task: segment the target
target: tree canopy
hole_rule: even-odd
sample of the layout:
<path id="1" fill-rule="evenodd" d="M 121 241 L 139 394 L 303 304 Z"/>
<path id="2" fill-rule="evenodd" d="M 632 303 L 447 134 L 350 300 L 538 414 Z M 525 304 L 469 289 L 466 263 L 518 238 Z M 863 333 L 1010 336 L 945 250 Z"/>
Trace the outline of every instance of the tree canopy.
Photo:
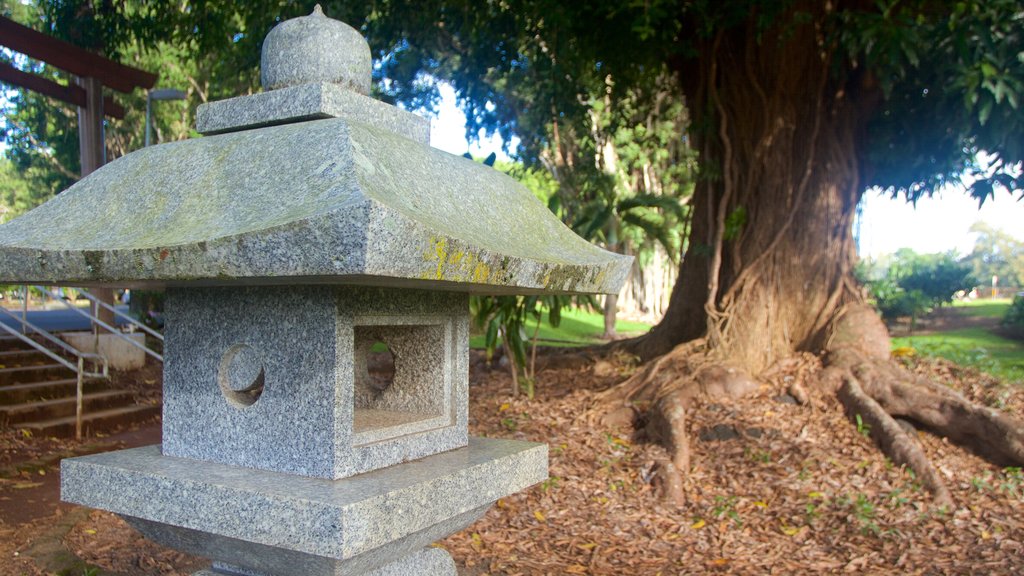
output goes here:
<path id="1" fill-rule="evenodd" d="M 366 20 L 367 31 L 387 55 L 393 69 L 428 71 L 453 82 L 460 92 L 473 130 L 482 127 L 523 138 L 525 159 L 540 157 L 549 135 L 519 129 L 544 124 L 552 110 L 563 119 L 585 114 L 591 107 L 591 95 L 607 87 L 612 96 L 625 97 L 632 91 L 652 85 L 652 79 L 665 71 L 679 74 L 685 84 L 701 65 L 700 45 L 732 31 L 748 36 L 758 44 L 784 38 L 802 26 L 813 26 L 833 79 L 850 78 L 849 89 L 867 93 L 869 105 L 865 111 L 867 145 L 864 157 L 864 187 L 875 185 L 917 197 L 967 173 L 980 177 L 971 192 L 982 200 L 999 188 L 1020 192 L 1019 170 L 1007 169 L 1024 159 L 1024 127 L 1020 107 L 1024 102 L 1024 10 L 1013 0 L 958 2 L 903 1 L 839 2 L 817 15 L 801 2 L 733 2 L 687 1 L 562 3 L 547 1 L 466 3 L 434 0 L 410 5 L 376 3 Z M 723 74 L 746 77 L 748 63 L 736 61 Z M 977 164 L 978 151 L 986 151 L 994 158 L 988 170 Z M 837 94 L 839 98 L 863 95 Z"/>
<path id="2" fill-rule="evenodd" d="M 856 76 L 855 89 L 871 92 L 863 182 L 918 197 L 966 173 L 981 177 L 970 189 L 981 200 L 1002 188 L 1020 192 L 1020 171 L 1011 169 L 1024 158 L 1024 79 L 1024 12 L 1014 0 L 955 2 L 912 1 L 840 2 L 817 18 L 799 2 L 739 2 L 685 1 L 564 3 L 547 0 L 471 3 L 460 1 L 431 0 L 423 2 L 322 2 L 329 14 L 364 29 L 377 57 L 378 92 L 386 98 L 414 107 L 436 101 L 428 75 L 450 81 L 457 89 L 473 135 L 480 128 L 499 131 L 509 142 L 514 135 L 522 141 L 520 156 L 529 163 L 558 152 L 551 126 L 555 120 L 570 129 L 588 126 L 596 103 L 632 101 L 640 109 L 666 97 L 656 79 L 669 72 L 690 78 L 699 66 L 700 44 L 735 29 L 763 44 L 770 36 L 791 34 L 798 26 L 814 25 L 835 77 Z M 155 4 L 151 3 L 40 2 L 37 9 L 7 0 L 2 11 L 56 36 L 116 58 L 125 58 L 161 71 L 163 84 L 192 85 L 202 101 L 256 89 L 259 46 L 265 34 L 278 20 L 310 12 L 313 0 L 282 5 L 276 2 Z M 977 163 L 977 151 L 989 152 L 992 159 L 988 168 Z M 745 75 L 744 62 L 735 62 L 728 74 Z M 8 141 L 21 141 L 17 128 L 8 125 Z M 11 110 L 31 107 L 30 102 L 14 102 Z M 56 151 L 73 148 L 70 142 L 52 147 Z M 174 71 L 184 63 L 194 70 Z M 33 125 L 33 134 L 47 131 Z"/>
<path id="3" fill-rule="evenodd" d="M 1000 286 L 1024 287 L 1024 242 L 1005 231 L 993 227 L 983 222 L 976 222 L 970 230 L 978 235 L 973 250 L 967 258 L 972 265 L 975 277 L 982 282 L 988 282 L 993 276 L 997 277 Z"/>

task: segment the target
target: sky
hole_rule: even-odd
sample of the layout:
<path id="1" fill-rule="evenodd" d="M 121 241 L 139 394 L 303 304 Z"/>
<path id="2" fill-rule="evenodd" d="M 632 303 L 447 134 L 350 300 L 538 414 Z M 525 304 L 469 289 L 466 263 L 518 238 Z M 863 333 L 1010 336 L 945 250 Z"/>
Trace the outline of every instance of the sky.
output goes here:
<path id="1" fill-rule="evenodd" d="M 868 191 L 864 196 L 860 226 L 860 253 L 862 257 L 874 257 L 895 252 L 901 248 L 910 248 L 919 253 L 930 253 L 955 251 L 962 256 L 968 254 L 974 246 L 975 236 L 968 231 L 976 221 L 983 221 L 1024 241 L 1024 200 L 1018 201 L 1005 192 L 997 193 L 995 199 L 987 201 L 982 208 L 961 189 L 949 188 L 932 197 L 919 200 L 915 206 L 901 199 L 892 199 L 875 191 Z M 508 159 L 501 149 L 501 139 L 496 135 L 488 138 L 483 134 L 478 142 L 468 144 L 465 135 L 466 118 L 457 106 L 454 89 L 444 83 L 440 87 L 442 100 L 436 116 L 432 118 L 431 139 L 432 146 L 460 156 L 468 150 L 479 158 L 496 151 L 499 158 Z"/>
<path id="2" fill-rule="evenodd" d="M 469 150 L 474 156 L 486 156 L 494 151 L 500 159 L 508 160 L 509 158 L 502 150 L 502 139 L 496 134 L 488 138 L 481 130 L 479 140 L 471 144 L 466 141 L 465 133 L 466 117 L 458 107 L 454 89 L 446 83 L 439 83 L 439 88 L 441 99 L 437 115 L 431 118 L 431 146 L 456 155 L 462 155 Z M 418 113 L 427 115 L 420 110 Z"/>
<path id="3" fill-rule="evenodd" d="M 968 254 L 973 247 L 976 235 L 969 233 L 970 226 L 978 221 L 983 221 L 1024 241 L 1024 200 L 1016 200 L 1005 192 L 999 193 L 981 207 L 961 189 L 946 189 L 934 197 L 920 200 L 915 206 L 901 199 L 895 200 L 871 191 L 865 194 L 861 225 L 860 248 L 861 256 L 877 256 L 894 252 L 901 248 L 908 247 L 919 253 L 933 253 L 954 250 L 961 256 Z"/>

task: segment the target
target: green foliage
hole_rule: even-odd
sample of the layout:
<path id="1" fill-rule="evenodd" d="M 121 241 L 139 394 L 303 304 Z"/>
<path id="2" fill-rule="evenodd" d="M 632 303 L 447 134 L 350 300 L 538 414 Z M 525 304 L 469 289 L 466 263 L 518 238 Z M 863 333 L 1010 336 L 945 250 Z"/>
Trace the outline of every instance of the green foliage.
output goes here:
<path id="1" fill-rule="evenodd" d="M 225 60 L 217 54 L 202 54 L 195 42 L 195 36 L 186 36 L 179 44 L 167 40 L 171 19 L 155 21 L 155 6 L 141 2 L 108 3 L 94 2 L 27 2 L 0 1 L 0 12 L 23 24 L 135 67 L 160 74 L 157 87 L 183 89 L 188 95 L 188 101 L 155 102 L 152 109 L 154 142 L 180 139 L 189 136 L 196 107 L 211 97 L 221 97 L 210 85 L 210 78 Z M 17 215 L 41 203 L 76 182 L 80 174 L 76 107 L 21 89 L 0 101 L 3 114 L 2 136 L 7 146 L 5 153 L 7 164 L 0 170 L 1 202 Z M 125 119 L 106 121 L 106 159 L 110 161 L 142 146 L 144 142 L 146 91 L 137 90 L 130 94 L 115 93 L 115 100 L 126 108 Z M 9 52 L 0 56 L 0 60 L 25 71 L 64 84 L 69 81 L 66 72 Z M 14 179 L 8 176 L 9 166 L 13 168 Z M 15 180 L 21 180 L 18 186 L 9 185 Z M 252 86 L 247 81 L 244 92 Z"/>
<path id="2" fill-rule="evenodd" d="M 129 311 L 130 315 L 149 327 L 155 329 L 162 329 L 163 327 L 165 292 L 154 290 L 134 290 L 130 292 Z"/>
<path id="3" fill-rule="evenodd" d="M 855 415 L 856 428 L 858 433 L 865 437 L 870 437 L 871 431 L 871 425 L 864 421 L 859 413 Z"/>
<path id="4" fill-rule="evenodd" d="M 878 113 L 872 115 L 868 129 L 873 180 L 867 183 L 906 193 L 911 199 L 934 192 L 946 182 L 959 180 L 964 173 L 970 178 L 970 193 L 982 203 L 998 189 L 1021 191 L 1020 171 L 1013 168 L 1024 156 L 1024 144 L 1019 136 L 1024 128 L 1024 60 L 1019 55 L 1024 49 L 1024 14 L 1017 0 L 952 1 L 948 2 L 877 0 L 874 10 L 845 10 L 837 13 L 833 36 L 853 68 L 870 71 L 872 80 L 878 83 L 883 98 Z M 976 153 L 984 150 L 995 156 L 988 165 L 979 164 Z"/>
<path id="5" fill-rule="evenodd" d="M 999 486 L 1001 491 L 1020 500 L 1024 500 L 1024 471 L 1019 467 L 1008 467 L 1003 469 L 1002 474 L 1002 479 Z"/>
<path id="6" fill-rule="evenodd" d="M 736 508 L 738 501 L 737 496 L 722 496 L 720 495 L 715 497 L 715 504 L 711 512 L 714 517 L 719 518 L 729 518 L 736 526 L 742 526 L 743 522 Z"/>
<path id="7" fill-rule="evenodd" d="M 576 231 L 615 250 L 647 256 L 655 243 L 663 244 L 670 255 L 679 254 L 682 243 L 683 196 L 691 190 L 684 178 L 693 171 L 693 159 L 681 137 L 686 119 L 681 100 L 670 93 L 677 88 L 660 67 L 647 77 L 661 81 L 636 86 L 612 99 L 607 75 L 598 69 L 568 77 L 548 75 L 570 64 L 581 67 L 588 56 L 563 45 L 555 53 L 535 43 L 532 33 L 554 24 L 560 16 L 576 17 L 564 11 L 552 10 L 543 22 L 525 22 L 504 7 L 481 5 L 466 13 L 447 12 L 464 31 L 478 26 L 520 36 L 515 50 L 529 56 L 529 64 L 485 69 L 477 44 L 460 51 L 437 36 L 432 8 L 407 5 L 358 6 L 345 2 L 324 2 L 326 13 L 356 25 L 362 20 L 375 57 L 375 95 L 410 108 L 432 108 L 437 93 L 426 71 L 455 84 L 468 115 L 471 138 L 482 128 L 501 131 L 508 142 L 513 132 L 498 127 L 513 117 L 501 116 L 510 109 L 493 105 L 513 99 L 521 102 L 514 120 L 524 144 L 523 156 L 529 162 L 512 166 L 508 171 L 525 183 Z M 314 2 L 298 2 L 283 6 L 276 2 L 258 0 L 244 3 L 189 5 L 185 11 L 171 4 L 132 2 L 122 4 L 41 2 L 21 10 L 21 22 L 136 66 L 161 73 L 160 86 L 188 89 L 188 106 L 172 102 L 154 104 L 158 139 L 187 137 L 197 103 L 257 89 L 259 44 L 276 21 L 311 12 Z M 77 144 L 72 113 L 26 92 L 24 102 L 10 102 L 11 118 L 25 117 L 25 131 L 5 133 L 11 157 L 19 160 L 22 175 L 48 162 L 61 168 L 44 172 L 61 176 L 40 195 L 43 200 L 77 179 Z M 142 145 L 142 116 L 133 114 L 109 130 L 111 159 Z M 515 323 L 525 312 L 503 314 L 513 357 L 522 359 Z M 552 136 L 560 130 L 565 153 L 552 149 Z M 57 112 L 63 123 L 53 127 L 40 122 Z M 130 110 L 144 110 L 136 94 Z M 63 143 L 49 148 L 35 143 L 59 140 Z M 41 72 L 59 77 L 60 72 L 41 66 Z M 554 100 L 555 106 L 530 105 Z M 484 164 L 496 164 L 494 154 Z"/>
<path id="8" fill-rule="evenodd" d="M 871 499 L 862 493 L 858 493 L 856 499 L 851 502 L 851 505 L 854 517 L 861 527 L 862 533 L 871 533 L 876 534 L 880 533 L 880 529 L 875 520 L 876 514 L 875 506 Z"/>
<path id="9" fill-rule="evenodd" d="M 548 311 L 548 322 L 556 328 L 560 322 L 562 308 L 569 303 L 569 298 L 562 296 L 492 296 L 471 298 L 470 309 L 476 326 L 484 331 L 487 357 L 491 358 L 498 346 L 501 345 L 513 377 L 513 394 L 517 396 L 521 389 L 532 399 L 535 391 L 534 367 L 528 354 L 528 346 L 535 349 L 544 308 Z M 528 332 L 529 324 L 532 320 L 533 326 L 532 337 Z"/>
<path id="10" fill-rule="evenodd" d="M 879 261 L 863 261 L 858 269 L 859 278 L 867 285 L 876 307 L 884 318 L 891 320 L 901 317 L 916 318 L 934 307 L 950 302 L 958 291 L 970 289 L 975 283 L 969 263 L 957 260 L 951 253 L 931 254 L 918 254 L 909 249 L 901 249 L 896 253 Z"/>
<path id="11" fill-rule="evenodd" d="M 558 2 L 551 0 L 469 3 L 456 0 L 357 3 L 339 0 L 323 2 L 326 13 L 355 25 L 368 36 L 375 59 L 376 94 L 414 109 L 434 103 L 433 78 L 446 79 L 456 87 L 473 137 L 480 129 L 522 139 L 519 156 L 529 168 L 546 170 L 558 186 L 548 205 L 577 231 L 614 250 L 641 254 L 659 242 L 678 255 L 689 215 L 684 208 L 696 172 L 687 134 L 712 134 L 709 110 L 693 110 L 693 119 L 683 107 L 683 90 L 692 96 L 713 86 L 755 95 L 761 88 L 751 67 L 769 69 L 790 65 L 773 59 L 771 47 L 810 27 L 824 40 L 818 53 L 831 59 L 834 73 L 823 89 L 825 102 L 852 100 L 852 117 L 839 120 L 863 127 L 850 149 L 857 157 L 834 160 L 854 167 L 838 188 L 876 185 L 915 199 L 966 173 L 975 178 L 970 192 L 982 202 L 999 189 L 1021 192 L 1020 175 L 1012 167 L 1023 159 L 1024 14 L 1017 0 L 881 0 L 871 3 L 796 4 L 791 2 L 693 0 Z M 2 8 L 30 25 L 145 68 L 181 75 L 191 96 L 182 120 L 188 122 L 197 102 L 255 89 L 260 42 L 276 20 L 309 13 L 315 0 L 181 3 L 44 1 L 36 5 L 7 0 Z M 22 176 L 43 179 L 30 189 L 57 191 L 77 176 L 77 154 L 72 115 L 30 94 L 19 94 L 4 111 L 8 155 Z M 131 120 L 113 125 L 110 158 L 137 147 L 142 135 L 137 94 Z M 715 70 L 713 47 L 753 38 L 754 62 Z M 931 277 L 907 291 L 913 309 L 921 298 L 933 303 L 947 297 Z M 772 160 L 786 166 L 813 165 L 809 145 Z M 729 219 L 733 231 L 758 227 L 765 215 L 752 212 Z M 731 125 L 760 121 L 756 110 L 725 110 Z M 781 90 L 760 97 L 801 109 L 808 104 Z M 705 157 L 701 173 L 712 179 L 723 158 Z M 177 131 L 164 116 L 157 123 L 169 135 L 186 134 L 188 123 Z M 15 64 L 59 79 L 59 73 L 21 60 Z M 734 142 L 736 150 L 758 150 L 760 142 Z M 774 193 L 756 186 L 739 192 L 749 195 Z M 528 318 L 532 313 L 510 312 L 505 319 Z M 159 113 L 172 115 L 171 103 L 162 103 Z M 978 151 L 988 151 L 986 166 L 978 162 Z"/>
<path id="12" fill-rule="evenodd" d="M 1013 300 L 1012 304 L 1006 312 L 1002 320 L 1003 325 L 1016 327 L 1024 329 L 1024 295 L 1017 295 Z"/>
<path id="13" fill-rule="evenodd" d="M 48 190 L 37 186 L 32 186 L 32 178 L 19 172 L 12 161 L 6 158 L 0 158 L 0 223 L 6 222 L 12 218 L 23 213 L 42 202 L 50 195 Z"/>
<path id="14" fill-rule="evenodd" d="M 1024 288 L 1024 243 L 1005 231 L 994 228 L 983 222 L 977 222 L 971 226 L 970 231 L 978 235 L 972 252 L 967 258 L 973 267 L 974 276 L 981 282 L 986 282 L 994 276 L 998 277 L 1000 286 L 1015 286 Z"/>
<path id="15" fill-rule="evenodd" d="M 970 192 L 982 201 L 999 189 L 1020 190 L 1019 174 L 1011 168 L 1024 157 L 1022 105 L 1024 101 L 1024 15 L 1017 0 L 908 1 L 882 0 L 868 4 L 840 3 L 819 12 L 787 2 L 739 2 L 687 1 L 566 3 L 549 0 L 482 3 L 438 0 L 417 5 L 375 4 L 366 31 L 377 40 L 388 38 L 407 67 L 428 71 L 453 82 L 462 96 L 472 135 L 482 128 L 523 139 L 522 159 L 561 170 L 575 145 L 599 150 L 606 141 L 601 119 L 586 118 L 617 109 L 633 92 L 648 109 L 665 95 L 660 90 L 639 94 L 660 75 L 680 73 L 682 83 L 697 75 L 712 39 L 746 35 L 763 46 L 791 38 L 800 27 L 813 26 L 826 36 L 821 52 L 833 58 L 834 83 L 843 98 L 864 98 L 872 102 L 861 119 L 868 145 L 861 162 L 870 178 L 861 185 L 876 185 L 917 198 L 968 172 L 974 180 Z M 741 85 L 750 90 L 747 68 L 736 66 L 723 71 L 722 86 Z M 976 161 L 980 149 L 993 154 L 987 167 Z M 668 92 L 668 99 L 678 100 L 678 92 Z"/>
<path id="16" fill-rule="evenodd" d="M 724 236 L 726 240 L 731 240 L 737 238 L 742 230 L 743 226 L 747 223 L 747 212 L 743 207 L 739 207 L 731 212 L 726 218 L 725 225 Z"/>
<path id="17" fill-rule="evenodd" d="M 539 345 L 550 347 L 569 347 L 595 345 L 605 342 L 601 339 L 604 330 L 602 313 L 594 311 L 584 304 L 561 309 L 559 325 L 555 328 L 548 322 L 542 319 L 536 338 Z M 619 334 L 639 335 L 648 331 L 651 326 L 645 323 L 619 319 L 616 322 L 616 328 Z M 476 328 L 470 338 L 470 347 L 485 350 L 485 336 L 480 328 Z"/>
<path id="18" fill-rule="evenodd" d="M 903 255 L 905 261 L 900 263 L 908 266 L 900 274 L 898 281 L 900 286 L 908 292 L 919 292 L 935 307 L 952 301 L 953 297 L 958 291 L 968 289 L 977 283 L 970 271 L 970 267 L 967 263 L 958 261 L 952 254 L 913 255 L 912 253 Z"/>
<path id="19" fill-rule="evenodd" d="M 898 288 L 892 291 L 890 296 L 886 296 L 879 292 L 871 291 L 881 316 L 887 320 L 909 317 L 915 321 L 930 310 L 930 302 L 924 294 L 918 290 L 908 291 Z"/>

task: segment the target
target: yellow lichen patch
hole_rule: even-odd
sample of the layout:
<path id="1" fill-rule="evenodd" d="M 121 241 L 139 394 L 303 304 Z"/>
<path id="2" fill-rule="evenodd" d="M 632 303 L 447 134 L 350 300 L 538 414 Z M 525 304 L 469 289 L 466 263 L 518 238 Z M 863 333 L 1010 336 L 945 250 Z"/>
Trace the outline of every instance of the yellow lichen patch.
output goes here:
<path id="1" fill-rule="evenodd" d="M 421 277 L 443 280 L 462 282 L 487 283 L 491 276 L 491 267 L 475 253 L 462 250 L 450 244 L 447 238 L 430 237 L 428 247 L 424 252 L 424 260 L 433 264 L 432 275 L 428 272 L 424 273 Z"/>
<path id="2" fill-rule="evenodd" d="M 428 247 L 423 254 L 424 261 L 436 264 L 432 278 L 438 280 L 442 279 L 444 274 L 444 266 L 448 257 L 447 238 L 441 237 L 431 237 L 428 242 Z M 426 279 L 432 277 L 428 272 L 420 276 Z"/>
<path id="3" fill-rule="evenodd" d="M 484 261 L 478 261 L 474 267 L 472 279 L 474 283 L 487 283 L 490 276 L 490 268 Z"/>

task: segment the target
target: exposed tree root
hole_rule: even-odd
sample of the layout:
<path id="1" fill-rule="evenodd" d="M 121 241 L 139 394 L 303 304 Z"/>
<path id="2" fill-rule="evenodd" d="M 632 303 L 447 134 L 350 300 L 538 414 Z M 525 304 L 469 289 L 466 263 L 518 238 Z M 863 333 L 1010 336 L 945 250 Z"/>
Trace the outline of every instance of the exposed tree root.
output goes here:
<path id="1" fill-rule="evenodd" d="M 838 318 L 826 362 L 832 377 L 823 378 L 823 388 L 837 387 L 838 398 L 852 419 L 858 416 L 871 427 L 870 433 L 881 449 L 895 462 L 909 466 L 934 495 L 936 504 L 951 504 L 949 491 L 918 443 L 901 428 L 894 418 L 906 419 L 973 451 L 999 465 L 1019 465 L 1024 463 L 1024 423 L 995 410 L 974 404 L 951 389 L 911 373 L 889 359 L 889 345 L 887 332 L 876 314 L 865 306 L 856 306 Z"/>
<path id="2" fill-rule="evenodd" d="M 845 349 L 831 353 L 829 363 L 847 370 L 859 381 L 865 393 L 872 398 L 890 415 L 915 422 L 929 431 L 952 441 L 1001 466 L 1024 466 L 1024 422 L 991 408 L 975 404 L 949 388 L 913 374 L 891 362 L 880 362 L 867 359 L 854 350 Z"/>
<path id="3" fill-rule="evenodd" d="M 686 413 L 690 403 L 689 399 L 680 397 L 679 393 L 673 393 L 661 398 L 650 411 L 645 429 L 648 438 L 657 441 L 667 449 L 671 458 L 670 464 L 677 470 L 684 474 L 689 470 L 690 458 L 689 440 L 686 431 Z"/>
<path id="4" fill-rule="evenodd" d="M 667 448 L 670 457 L 658 465 L 654 480 L 668 500 L 679 502 L 682 492 L 680 486 L 690 467 L 690 454 L 688 414 L 698 402 L 735 400 L 765 390 L 769 381 L 782 385 L 801 404 L 840 403 L 853 421 L 858 417 L 882 451 L 895 462 L 910 467 L 940 505 L 952 505 L 951 493 L 912 433 L 908 433 L 896 419 L 904 419 L 967 448 L 1001 466 L 1024 466 L 1024 422 L 998 411 L 973 403 L 951 389 L 913 374 L 888 358 L 888 336 L 876 313 L 858 306 L 844 312 L 834 326 L 824 369 L 808 382 L 779 383 L 770 368 L 757 379 L 724 361 L 702 339 L 681 344 L 667 354 L 649 362 L 627 380 L 599 395 L 592 413 L 605 423 L 632 424 L 642 436 Z"/>
<path id="5" fill-rule="evenodd" d="M 593 413 L 606 425 L 621 425 L 628 420 L 642 427 L 642 435 L 666 448 L 670 458 L 657 463 L 652 481 L 659 489 L 666 500 L 679 504 L 683 503 L 682 481 L 690 467 L 690 454 L 687 415 L 696 402 L 707 400 L 717 401 L 740 398 L 760 389 L 761 384 L 740 368 L 719 362 L 708 354 L 703 340 L 695 340 L 678 346 L 670 352 L 650 362 L 624 382 L 598 396 L 598 404 Z M 641 413 L 638 418 L 633 416 L 638 409 Z"/>
<path id="6" fill-rule="evenodd" d="M 934 494 L 935 502 L 941 506 L 952 506 L 952 499 L 948 488 L 928 459 L 919 443 L 913 438 L 873 399 L 865 393 L 855 378 L 848 374 L 838 392 L 838 398 L 845 407 L 851 419 L 859 419 L 858 426 L 867 431 L 880 447 L 895 463 L 907 466 L 914 471 L 924 487 Z"/>

